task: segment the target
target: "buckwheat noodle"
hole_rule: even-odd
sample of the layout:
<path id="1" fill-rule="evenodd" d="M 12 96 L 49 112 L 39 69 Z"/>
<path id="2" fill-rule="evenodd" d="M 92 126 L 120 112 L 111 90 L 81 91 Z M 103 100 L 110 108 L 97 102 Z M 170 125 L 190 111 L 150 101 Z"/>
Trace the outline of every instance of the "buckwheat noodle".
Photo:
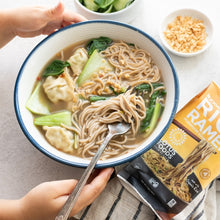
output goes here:
<path id="1" fill-rule="evenodd" d="M 138 132 L 141 120 L 145 117 L 146 113 L 145 104 L 143 98 L 134 94 L 131 94 L 131 89 L 124 94 L 112 98 L 108 100 L 95 102 L 87 106 L 84 110 L 80 112 L 78 116 L 75 113 L 73 116 L 78 123 L 79 129 L 78 133 L 80 137 L 79 142 L 79 152 L 84 158 L 88 158 L 94 155 L 100 145 L 103 141 L 106 135 L 108 130 L 107 125 L 111 123 L 124 121 L 131 124 L 131 128 L 128 133 L 118 138 L 111 140 L 108 146 L 103 154 L 102 159 L 106 159 L 115 155 L 119 155 L 127 149 L 129 149 L 129 145 L 124 144 L 130 141 L 135 139 L 135 136 Z"/>
<path id="2" fill-rule="evenodd" d="M 87 80 L 83 85 L 77 87 L 78 74 L 74 74 L 71 69 L 66 67 L 62 75 L 71 91 L 73 99 L 69 107 L 72 112 L 72 121 L 73 127 L 69 127 L 65 125 L 61 125 L 71 131 L 77 136 L 77 149 L 74 149 L 72 154 L 85 158 L 91 158 L 96 152 L 107 134 L 107 125 L 111 123 L 124 121 L 131 124 L 131 128 L 129 132 L 110 141 L 101 158 L 102 160 L 121 155 L 136 147 L 135 143 L 137 138 L 140 134 L 139 130 L 141 122 L 146 117 L 146 107 L 150 96 L 155 91 L 152 85 L 153 82 L 162 82 L 160 71 L 156 64 L 154 63 L 150 54 L 134 45 L 120 41 L 114 43 L 99 54 L 112 65 L 106 66 L 94 73 L 91 80 Z M 151 90 L 147 96 L 147 98 L 143 98 L 140 94 L 134 94 L 132 89 L 137 85 L 144 83 L 150 84 Z M 89 98 L 94 95 L 108 96 L 107 100 L 98 101 L 90 103 Z M 163 86 L 156 89 L 165 89 Z M 63 60 L 65 55 L 61 52 Z M 162 99 L 161 103 L 165 102 Z"/>
<path id="3" fill-rule="evenodd" d="M 139 84 L 157 82 L 161 81 L 161 75 L 158 66 L 154 63 L 150 54 L 144 50 L 139 48 L 135 45 L 129 45 L 121 41 L 122 42 L 116 42 L 101 53 L 110 63 L 114 67 L 114 71 L 111 71 L 107 68 L 98 73 L 94 76 L 92 81 L 85 83 L 82 88 L 78 90 L 81 94 L 85 98 L 92 94 L 100 94 L 104 95 L 111 94 L 112 90 L 108 88 L 111 86 L 115 89 L 116 92 L 120 92 L 122 87 L 126 88 L 129 86 L 133 87 Z"/>
<path id="4" fill-rule="evenodd" d="M 187 186 L 186 180 L 189 175 L 193 173 L 194 169 L 201 163 L 207 159 L 210 155 L 215 153 L 215 149 L 207 142 L 205 140 L 201 140 L 191 153 L 184 159 L 182 163 L 179 163 L 175 168 L 163 157 L 156 152 L 152 150 L 145 153 L 143 157 L 145 162 L 151 169 L 155 174 L 167 187 L 171 191 L 177 196 L 188 203 L 192 200 L 188 185 Z"/>
<path id="5" fill-rule="evenodd" d="M 130 149 L 136 147 L 133 145 L 128 145 L 129 141 L 134 141 L 139 129 L 141 121 L 145 118 L 146 112 L 146 104 L 142 97 L 134 94 L 128 89 L 143 83 L 149 83 L 152 89 L 151 94 L 154 90 L 151 84 L 153 82 L 161 82 L 161 77 L 159 69 L 153 62 L 150 54 L 134 45 L 129 45 L 121 41 L 113 43 L 113 44 L 105 50 L 101 52 L 102 56 L 109 61 L 114 68 L 114 71 L 104 68 L 99 72 L 94 75 L 92 80 L 85 83 L 80 87 L 75 86 L 77 78 L 73 79 L 71 88 L 74 88 L 74 94 L 75 100 L 72 106 L 73 116 L 72 122 L 75 128 L 74 131 L 79 136 L 77 154 L 84 158 L 89 158 L 93 156 L 103 141 L 107 133 L 107 124 L 122 121 L 127 122 L 131 124 L 131 130 L 125 135 L 116 138 L 111 141 L 102 156 L 102 160 L 127 153 Z M 124 88 L 127 92 L 103 101 L 98 101 L 91 104 L 87 99 L 93 94 L 104 95 L 114 95 L 114 92 L 109 88 L 112 86 L 117 93 Z M 69 85 L 71 82 L 66 70 L 65 77 Z M 84 100 L 79 98 L 79 96 L 85 98 Z"/>

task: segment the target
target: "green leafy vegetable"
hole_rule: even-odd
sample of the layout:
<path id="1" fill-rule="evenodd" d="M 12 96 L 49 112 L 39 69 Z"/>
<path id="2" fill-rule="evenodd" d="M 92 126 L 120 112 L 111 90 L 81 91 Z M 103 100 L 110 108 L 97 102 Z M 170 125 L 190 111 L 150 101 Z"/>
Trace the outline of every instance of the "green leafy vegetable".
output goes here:
<path id="1" fill-rule="evenodd" d="M 111 5 L 115 0 L 94 0 L 94 1 L 100 8 L 104 9 Z"/>
<path id="2" fill-rule="evenodd" d="M 150 124 L 146 127 L 146 131 L 145 129 L 147 135 L 148 135 L 153 131 L 157 124 L 162 112 L 163 107 L 162 107 L 161 103 L 158 102 L 157 101 L 153 110 L 152 119 L 151 117 Z"/>
<path id="3" fill-rule="evenodd" d="M 121 91 L 120 92 L 116 92 L 114 88 L 111 86 L 109 86 L 109 87 L 116 96 L 120 94 L 125 93 L 127 89 L 125 87 L 121 87 Z"/>
<path id="4" fill-rule="evenodd" d="M 62 124 L 66 124 L 64 125 L 70 126 L 72 125 L 71 118 L 71 112 L 69 111 L 63 111 L 61 112 L 60 112 L 44 116 L 38 117 L 34 119 L 34 123 L 35 125 L 46 126 L 60 126 Z"/>
<path id="5" fill-rule="evenodd" d="M 119 95 L 118 94 L 111 85 L 110 87 L 109 85 L 109 87 L 115 95 Z"/>
<path id="6" fill-rule="evenodd" d="M 104 13 L 110 13 L 112 11 L 113 7 L 113 5 L 110 5 L 110 6 L 104 9 L 100 9 L 99 12 Z"/>
<path id="7" fill-rule="evenodd" d="M 141 125 L 141 129 L 142 131 L 146 131 L 146 134 L 149 135 L 153 130 L 155 128 L 158 121 L 160 117 L 163 110 L 163 107 L 161 103 L 159 102 L 160 98 L 164 97 L 166 93 L 167 92 L 163 89 L 159 90 L 156 90 L 152 95 L 150 98 L 149 105 L 146 111 L 146 116 L 144 120 L 142 121 Z"/>
<path id="8" fill-rule="evenodd" d="M 100 8 L 99 7 L 94 1 L 95 0 L 85 0 L 81 2 L 84 6 L 90 10 L 95 11 L 96 11 Z"/>
<path id="9" fill-rule="evenodd" d="M 44 115 L 50 114 L 49 107 L 46 98 L 41 90 L 42 90 L 42 83 L 40 82 L 38 82 L 33 92 L 26 103 L 25 107 L 30 111 L 35 114 Z"/>
<path id="10" fill-rule="evenodd" d="M 110 97 L 103 96 L 99 96 L 93 95 L 95 96 L 90 96 L 89 99 L 90 102 L 94 102 L 102 100 L 106 100 L 110 98 Z"/>
<path id="11" fill-rule="evenodd" d="M 50 76 L 56 76 L 62 74 L 64 72 L 64 68 L 70 66 L 70 65 L 67 61 L 55 60 L 53 61 L 48 65 L 43 73 L 44 78 L 45 77 Z"/>
<path id="12" fill-rule="evenodd" d="M 88 9 L 96 12 L 103 13 L 110 13 L 118 11 L 123 9 L 130 5 L 134 0 L 80 0 L 78 1 Z"/>
<path id="13" fill-rule="evenodd" d="M 134 1 L 132 0 L 115 0 L 113 5 L 116 11 L 118 11 L 123 9 L 129 5 Z"/>
<path id="14" fill-rule="evenodd" d="M 133 43 L 128 43 L 126 44 L 132 47 L 135 47 L 135 44 Z"/>
<path id="15" fill-rule="evenodd" d="M 151 91 L 151 87 L 150 84 L 144 83 L 145 84 L 141 84 L 135 87 L 136 90 L 141 91 L 145 90 L 146 91 L 150 92 Z M 165 85 L 161 83 L 160 83 L 152 83 L 153 88 L 157 88 L 163 86 Z"/>
<path id="16" fill-rule="evenodd" d="M 113 40 L 107 37 L 102 37 L 101 35 L 101 37 L 90 40 L 86 46 L 87 51 L 88 49 L 88 54 L 90 55 L 95 51 L 93 50 L 97 50 L 99 52 L 103 50 L 104 50 L 111 45 L 112 41 Z"/>
<path id="17" fill-rule="evenodd" d="M 82 86 L 85 82 L 93 77 L 94 73 L 98 73 L 101 69 L 106 68 L 110 70 L 113 70 L 113 68 L 111 64 L 104 58 L 99 54 L 97 50 L 94 50 L 94 51 L 90 57 L 89 58 L 87 62 L 79 76 L 77 80 L 77 82 L 78 86 Z"/>

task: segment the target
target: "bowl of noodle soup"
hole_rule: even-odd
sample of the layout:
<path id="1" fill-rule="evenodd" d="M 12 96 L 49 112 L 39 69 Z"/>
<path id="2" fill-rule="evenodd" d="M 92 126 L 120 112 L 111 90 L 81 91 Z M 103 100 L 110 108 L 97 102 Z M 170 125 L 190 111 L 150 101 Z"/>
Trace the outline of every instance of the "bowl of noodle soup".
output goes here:
<path id="1" fill-rule="evenodd" d="M 68 165 L 79 167 L 86 167 L 107 133 L 107 124 L 117 122 L 124 121 L 131 124 L 131 128 L 129 132 L 112 140 L 95 167 L 98 168 L 115 166 L 132 160 L 145 152 L 158 142 L 168 128 L 176 112 L 179 96 L 179 87 L 177 75 L 171 59 L 160 45 L 150 36 L 141 30 L 129 25 L 113 21 L 98 20 L 79 23 L 64 28 L 43 39 L 30 53 L 24 62 L 17 77 L 14 92 L 14 102 L 16 115 L 21 128 L 28 140 L 39 150 L 51 158 Z M 160 103 L 161 111 L 157 123 L 153 129 L 149 129 L 149 125 L 143 130 L 143 122 L 148 114 L 150 99 L 155 94 L 159 95 L 154 99 L 155 103 Z M 103 44 L 109 43 L 103 50 L 92 49 L 97 39 Z M 64 69 L 55 76 L 53 71 L 60 65 Z M 45 104 L 42 100 L 45 94 L 50 101 Z M 147 86 L 144 90 L 139 89 L 142 85 Z M 57 126 L 57 120 L 63 120 Z M 89 44 L 91 51 L 87 50 Z M 41 103 L 40 109 L 39 108 L 39 99 Z"/>

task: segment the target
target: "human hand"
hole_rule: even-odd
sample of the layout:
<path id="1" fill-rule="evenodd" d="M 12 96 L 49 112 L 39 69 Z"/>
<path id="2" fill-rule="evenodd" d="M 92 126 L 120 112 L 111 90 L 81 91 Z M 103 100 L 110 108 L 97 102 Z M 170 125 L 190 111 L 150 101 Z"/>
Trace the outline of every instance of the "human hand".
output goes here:
<path id="1" fill-rule="evenodd" d="M 0 11 L 0 48 L 6 44 L 16 36 L 23 37 L 34 37 L 43 34 L 48 35 L 61 28 L 69 25 L 74 23 L 81 22 L 86 20 L 86 18 L 74 12 L 65 10 L 63 4 L 60 0 L 56 6 L 51 8 L 43 7 L 25 7 L 12 9 L 10 10 Z"/>
<path id="2" fill-rule="evenodd" d="M 51 8 L 41 7 L 26 7 L 15 9 L 14 8 L 13 18 L 11 24 L 16 35 L 22 37 L 33 37 L 42 34 L 48 35 L 52 33 L 56 30 L 74 23 L 75 23 L 87 20 L 82 16 L 78 14 L 71 11 L 64 10 L 64 6 L 62 2 L 60 0 L 59 2 L 56 6 Z"/>
<path id="3" fill-rule="evenodd" d="M 69 195 L 77 184 L 77 180 L 71 179 L 73 180 L 66 180 L 49 182 L 43 183 L 39 185 L 33 189 L 20 200 L 21 201 L 20 205 L 21 209 L 21 219 L 30 220 L 54 220 L 56 216 L 61 209 L 65 203 Z M 101 193 L 105 187 L 113 171 L 113 168 L 108 168 L 101 170 L 97 170 L 98 171 L 92 179 L 91 182 L 85 185 L 76 203 L 69 216 L 73 216 L 85 207 L 92 203 Z"/>

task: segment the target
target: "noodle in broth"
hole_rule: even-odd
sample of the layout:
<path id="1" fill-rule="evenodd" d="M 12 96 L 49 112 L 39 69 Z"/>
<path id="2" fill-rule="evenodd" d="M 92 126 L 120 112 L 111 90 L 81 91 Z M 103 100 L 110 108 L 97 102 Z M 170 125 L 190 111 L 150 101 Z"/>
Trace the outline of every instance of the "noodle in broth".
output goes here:
<path id="1" fill-rule="evenodd" d="M 107 134 L 107 125 L 111 123 L 124 121 L 132 125 L 129 132 L 124 135 L 112 139 L 102 155 L 102 160 L 121 155 L 126 153 L 136 147 L 137 143 L 143 142 L 146 137 L 144 133 L 140 131 L 141 124 L 146 117 L 148 107 L 152 94 L 156 91 L 165 90 L 162 80 L 160 71 L 157 65 L 154 63 L 150 54 L 144 50 L 139 48 L 135 45 L 126 43 L 122 41 L 117 42 L 115 41 L 108 47 L 99 53 L 109 64 L 111 67 L 105 66 L 94 73 L 90 79 L 85 82 L 80 86 L 77 86 L 77 81 L 79 77 L 80 73 L 75 71 L 69 67 L 65 67 L 64 72 L 54 80 L 61 77 L 65 82 L 68 89 L 68 96 L 72 98 L 67 100 L 67 105 L 72 114 L 72 126 L 61 124 L 61 128 L 67 130 L 74 135 L 67 134 L 74 140 L 69 143 L 75 146 L 77 141 L 77 147 L 68 147 L 68 150 L 58 146 L 54 146 L 59 150 L 85 158 L 90 158 L 96 153 L 97 149 L 101 144 Z M 143 90 L 140 92 L 135 91 L 135 87 L 142 84 L 148 84 L 151 89 L 147 91 Z M 93 102 L 90 101 L 90 97 L 95 95 L 98 96 L 104 96 L 106 99 Z M 156 99 L 164 106 L 164 97 L 161 97 Z M 43 127 L 43 131 L 47 134 L 50 127 Z M 65 58 L 65 49 L 61 52 L 63 60 Z M 160 86 L 154 87 L 153 83 L 161 83 Z M 51 137 L 46 135 L 47 140 L 51 143 Z M 86 51 L 84 46 L 82 53 Z M 54 102 L 53 106 L 58 105 Z M 48 79 L 43 82 L 45 84 Z"/>

